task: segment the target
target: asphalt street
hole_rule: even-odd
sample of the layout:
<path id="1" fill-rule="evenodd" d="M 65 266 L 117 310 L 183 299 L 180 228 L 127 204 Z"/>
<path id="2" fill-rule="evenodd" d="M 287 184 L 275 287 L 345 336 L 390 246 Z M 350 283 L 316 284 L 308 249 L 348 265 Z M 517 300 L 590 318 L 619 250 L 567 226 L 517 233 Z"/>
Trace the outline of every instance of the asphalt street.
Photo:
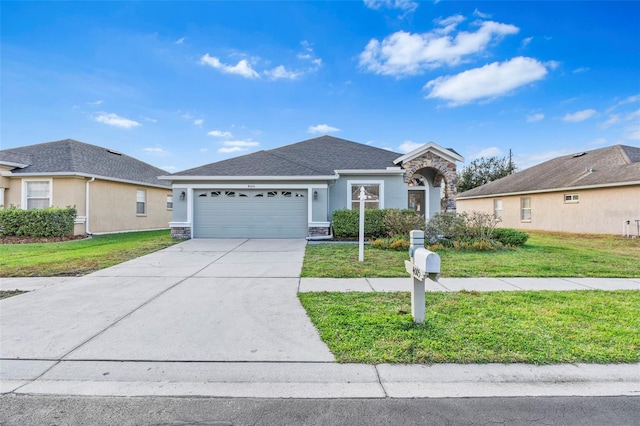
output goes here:
<path id="1" fill-rule="evenodd" d="M 497 425 L 521 426 L 544 425 L 591 426 L 637 426 L 640 421 L 640 397 L 547 397 L 395 399 L 259 399 L 138 397 L 133 398 L 5 395 L 0 397 L 0 424 L 8 426 L 121 425 L 185 426 L 192 425 L 238 426 L 247 425 L 352 425 L 382 426 L 391 425 Z"/>

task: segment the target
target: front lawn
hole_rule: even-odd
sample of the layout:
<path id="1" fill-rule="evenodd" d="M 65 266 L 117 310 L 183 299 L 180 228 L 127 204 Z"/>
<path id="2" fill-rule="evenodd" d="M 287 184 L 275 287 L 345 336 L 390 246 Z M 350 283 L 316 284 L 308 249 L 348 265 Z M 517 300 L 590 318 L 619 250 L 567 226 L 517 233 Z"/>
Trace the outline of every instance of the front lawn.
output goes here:
<path id="1" fill-rule="evenodd" d="M 576 291 L 560 292 L 541 291 L 537 292 L 492 292 L 426 293 L 427 313 L 424 325 L 415 325 L 412 320 L 410 293 L 300 293 L 299 297 L 322 338 L 339 362 L 376 364 L 383 363 L 525 363 L 539 364 L 560 363 L 632 363 L 640 361 L 640 291 Z"/>
<path id="2" fill-rule="evenodd" d="M 640 276 L 640 239 L 625 239 L 617 236 L 603 235 L 585 235 L 529 231 L 530 238 L 524 246 L 515 250 L 493 251 L 440 251 L 442 275 L 446 277 L 614 277 L 627 278 Z M 327 277 L 346 278 L 369 277 L 404 277 L 408 276 L 404 268 L 404 260 L 408 259 L 408 253 L 404 251 L 399 252 L 365 247 L 364 263 L 358 263 L 358 244 L 319 244 L 307 246 L 302 274 L 303 277 Z"/>
<path id="3" fill-rule="evenodd" d="M 181 241 L 172 239 L 168 230 L 136 232 L 95 236 L 89 239 L 56 243 L 22 244 L 0 244 L 0 277 L 70 276 L 83 275 L 156 251 Z"/>

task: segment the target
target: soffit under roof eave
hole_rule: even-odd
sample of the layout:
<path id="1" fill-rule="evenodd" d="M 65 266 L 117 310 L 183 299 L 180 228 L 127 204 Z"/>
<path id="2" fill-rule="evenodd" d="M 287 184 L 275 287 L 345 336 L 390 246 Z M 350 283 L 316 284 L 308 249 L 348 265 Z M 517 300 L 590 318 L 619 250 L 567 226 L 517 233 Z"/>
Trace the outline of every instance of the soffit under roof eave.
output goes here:
<path id="1" fill-rule="evenodd" d="M 216 175 L 208 176 L 192 176 L 186 175 L 174 176 L 170 175 L 168 176 L 159 176 L 157 179 L 171 181 L 293 181 L 310 181 L 335 180 L 340 177 L 337 175 L 331 175 L 287 176 L 233 176 L 223 175 L 214 176 Z"/>
<path id="2" fill-rule="evenodd" d="M 337 170 L 335 171 L 337 175 L 403 175 L 406 171 L 400 168 L 395 169 L 351 169 Z"/>
<path id="3" fill-rule="evenodd" d="M 531 190 L 515 192 L 507 192 L 482 195 L 468 196 L 467 197 L 461 196 L 456 197 L 457 200 L 466 200 L 488 198 L 504 197 L 508 196 L 529 195 L 545 193 L 560 192 L 591 189 L 596 189 L 618 187 L 640 185 L 640 181 L 634 181 L 630 182 L 620 182 L 605 184 L 594 185 L 578 186 L 554 188 L 537 190 Z"/>
<path id="4" fill-rule="evenodd" d="M 463 162 L 465 158 L 433 142 L 429 142 L 402 156 L 394 160 L 394 164 L 397 164 L 409 161 L 429 151 L 433 151 L 438 155 L 449 161 L 454 162 L 458 161 Z"/>

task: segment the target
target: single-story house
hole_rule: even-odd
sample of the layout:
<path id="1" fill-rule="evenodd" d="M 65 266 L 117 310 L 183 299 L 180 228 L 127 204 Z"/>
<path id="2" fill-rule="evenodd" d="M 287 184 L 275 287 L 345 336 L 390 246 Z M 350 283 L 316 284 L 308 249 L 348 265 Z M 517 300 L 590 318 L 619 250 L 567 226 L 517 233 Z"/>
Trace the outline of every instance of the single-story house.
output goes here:
<path id="1" fill-rule="evenodd" d="M 455 192 L 456 162 L 464 160 L 455 150 L 442 148 L 434 143 L 428 143 L 407 154 L 402 154 L 330 136 L 323 136 L 274 149 L 248 154 L 160 177 L 172 183 L 174 204 L 171 226 L 173 236 L 184 238 L 208 238 L 215 237 L 238 238 L 327 238 L 331 233 L 332 212 L 339 209 L 359 209 L 359 190 L 364 186 L 366 193 L 365 208 L 412 208 L 427 217 L 441 210 L 441 186 L 443 182 L 447 210 L 455 210 Z"/>
<path id="2" fill-rule="evenodd" d="M 170 183 L 158 179 L 165 171 L 116 151 L 72 140 L 67 139 L 58 141 L 0 150 L 0 206 L 4 208 L 15 206 L 23 209 L 57 207 L 75 207 L 78 214 L 74 231 L 75 235 L 107 233 L 168 228 L 173 203 Z"/>
<path id="3" fill-rule="evenodd" d="M 492 213 L 501 219 L 499 226 L 513 228 L 581 233 L 616 234 L 637 235 L 636 220 L 640 220 L 640 148 L 622 145 L 616 145 L 556 158 L 470 190 L 458 194 L 457 201 L 458 212 L 484 211 Z"/>

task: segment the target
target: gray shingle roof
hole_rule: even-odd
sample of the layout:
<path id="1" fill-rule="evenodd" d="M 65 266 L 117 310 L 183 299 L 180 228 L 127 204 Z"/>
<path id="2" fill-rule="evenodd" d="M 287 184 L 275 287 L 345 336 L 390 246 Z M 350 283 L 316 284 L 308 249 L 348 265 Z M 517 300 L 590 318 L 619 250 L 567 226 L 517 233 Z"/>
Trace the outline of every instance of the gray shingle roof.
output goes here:
<path id="1" fill-rule="evenodd" d="M 393 160 L 403 155 L 386 150 L 330 136 L 322 136 L 314 139 L 307 140 L 266 151 L 261 151 L 209 164 L 175 173 L 174 176 L 322 176 L 333 175 L 335 170 L 353 169 L 358 170 L 385 169 L 389 167 L 395 167 Z"/>
<path id="2" fill-rule="evenodd" d="M 502 194 L 525 192 L 532 192 L 555 189 L 607 185 L 640 181 L 640 148 L 620 145 L 613 146 L 556 158 L 470 190 L 458 194 L 458 198 L 491 196 Z"/>
<path id="3" fill-rule="evenodd" d="M 0 151 L 0 161 L 15 163 L 28 164 L 28 167 L 11 170 L 14 175 L 37 173 L 79 173 L 160 186 L 171 186 L 168 182 L 157 179 L 158 176 L 168 174 L 163 170 L 155 167 L 129 156 L 97 146 L 69 139 L 44 143 L 8 149 Z"/>

